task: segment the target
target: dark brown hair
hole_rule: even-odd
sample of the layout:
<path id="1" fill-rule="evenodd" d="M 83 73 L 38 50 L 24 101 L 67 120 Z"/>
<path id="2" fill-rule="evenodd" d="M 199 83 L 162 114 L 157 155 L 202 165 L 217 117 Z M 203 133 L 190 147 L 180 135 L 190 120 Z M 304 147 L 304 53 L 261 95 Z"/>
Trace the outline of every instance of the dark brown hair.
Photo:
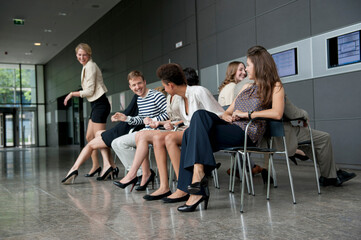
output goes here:
<path id="1" fill-rule="evenodd" d="M 279 82 L 282 88 L 282 84 L 278 75 L 277 68 L 272 56 L 268 52 L 264 47 L 260 46 L 255 46 L 248 49 L 247 53 L 247 57 L 253 63 L 254 67 L 254 73 L 255 81 L 258 87 L 258 95 L 262 101 L 262 105 L 268 107 L 271 105 L 272 101 L 273 90 L 277 82 Z"/>
<path id="2" fill-rule="evenodd" d="M 170 82 L 171 82 L 177 85 L 186 85 L 187 83 L 184 73 L 180 65 L 174 63 L 170 63 L 168 64 L 164 64 L 159 67 L 156 72 L 158 78 L 168 84 Z"/>

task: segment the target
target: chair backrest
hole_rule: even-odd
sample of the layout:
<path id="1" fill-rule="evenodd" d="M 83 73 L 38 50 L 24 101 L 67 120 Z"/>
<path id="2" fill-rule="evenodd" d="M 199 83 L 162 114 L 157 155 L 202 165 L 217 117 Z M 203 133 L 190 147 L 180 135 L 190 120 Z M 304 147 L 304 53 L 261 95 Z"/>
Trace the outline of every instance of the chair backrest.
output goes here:
<path id="1" fill-rule="evenodd" d="M 285 136 L 284 128 L 282 120 L 269 120 L 268 123 L 268 130 L 269 136 L 274 137 L 281 137 Z"/>

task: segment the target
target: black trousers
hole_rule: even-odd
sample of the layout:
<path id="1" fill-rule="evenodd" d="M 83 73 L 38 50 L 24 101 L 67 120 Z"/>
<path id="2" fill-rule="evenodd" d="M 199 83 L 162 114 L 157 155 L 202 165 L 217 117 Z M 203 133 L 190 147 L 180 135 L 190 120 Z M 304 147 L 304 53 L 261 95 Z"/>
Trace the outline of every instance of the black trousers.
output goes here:
<path id="1" fill-rule="evenodd" d="M 216 164 L 213 154 L 215 152 L 225 148 L 243 145 L 245 132 L 239 126 L 226 122 L 213 113 L 205 110 L 198 110 L 193 115 L 189 127 L 185 132 L 183 136 L 181 150 L 181 157 L 178 184 L 178 189 L 187 192 L 188 185 L 191 184 L 193 175 L 193 168 L 194 164 L 200 164 L 204 165 L 205 174 L 208 174 L 215 168 Z"/>

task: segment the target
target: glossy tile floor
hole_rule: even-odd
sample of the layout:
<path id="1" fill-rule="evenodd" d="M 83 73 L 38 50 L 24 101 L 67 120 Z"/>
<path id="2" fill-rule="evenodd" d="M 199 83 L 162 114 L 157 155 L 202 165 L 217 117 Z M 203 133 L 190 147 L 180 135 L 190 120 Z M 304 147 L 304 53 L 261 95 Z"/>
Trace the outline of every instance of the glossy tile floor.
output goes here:
<path id="1" fill-rule="evenodd" d="M 80 169 L 80 174 L 74 185 L 62 185 L 61 180 L 67 172 L 79 151 L 78 147 L 65 147 L 61 148 L 0 149 L 0 239 L 205 239 L 361 239 L 361 194 L 360 179 L 361 171 L 353 171 L 359 176 L 340 187 L 323 187 L 321 196 L 317 194 L 311 162 L 300 162 L 298 166 L 292 165 L 297 204 L 293 205 L 285 164 L 278 162 L 274 165 L 278 171 L 279 187 L 271 189 L 271 201 L 266 201 L 266 190 L 260 175 L 254 178 L 256 196 L 245 195 L 245 213 L 240 214 L 240 185 L 236 184 L 235 194 L 228 192 L 228 176 L 226 172 L 229 162 L 227 157 L 217 156 L 222 165 L 219 171 L 220 189 L 211 188 L 211 199 L 207 210 L 201 208 L 192 213 L 181 213 L 175 208 L 181 204 L 164 204 L 160 201 L 147 202 L 142 199 L 144 192 L 129 192 L 129 187 L 125 190 L 115 187 L 111 181 L 99 182 L 92 178 L 83 177 L 90 167 L 90 162 Z"/>

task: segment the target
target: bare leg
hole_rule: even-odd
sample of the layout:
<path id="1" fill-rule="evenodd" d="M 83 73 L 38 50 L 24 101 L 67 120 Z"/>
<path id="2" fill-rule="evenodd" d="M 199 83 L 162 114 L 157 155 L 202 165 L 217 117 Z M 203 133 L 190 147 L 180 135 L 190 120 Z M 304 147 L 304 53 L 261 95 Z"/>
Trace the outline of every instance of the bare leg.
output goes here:
<path id="1" fill-rule="evenodd" d="M 106 128 L 106 124 L 104 123 L 95 123 L 91 120 L 89 120 L 88 127 L 86 135 L 86 140 L 87 138 L 88 143 L 95 138 L 97 132 L 101 130 L 105 130 Z M 92 167 L 89 172 L 89 174 L 93 173 L 95 170 L 99 168 L 99 163 L 98 150 L 97 152 L 96 150 L 91 153 L 92 163 Z"/>
<path id="2" fill-rule="evenodd" d="M 91 141 L 83 148 L 76 161 L 70 170 L 67 175 L 70 173 L 75 170 L 78 170 L 81 165 L 90 157 L 92 152 L 97 149 L 103 148 L 107 148 L 106 144 L 104 142 L 101 137 L 96 137 Z"/>
<path id="3" fill-rule="evenodd" d="M 101 175 L 103 175 L 110 167 L 115 168 L 116 168 L 116 166 L 112 158 L 111 157 L 110 148 L 107 147 L 104 142 L 105 147 L 98 148 L 97 143 L 92 143 L 91 146 L 94 149 L 99 149 L 103 159 L 103 167 Z M 101 133 L 105 131 L 106 130 L 101 130 L 96 132 L 96 138 L 101 138 Z"/>
<path id="4" fill-rule="evenodd" d="M 177 179 L 178 179 L 181 152 L 180 149 L 181 144 L 184 131 L 179 131 L 177 132 L 172 132 L 168 135 L 165 138 L 165 142 L 167 151 L 172 163 Z M 189 194 L 179 189 L 177 189 L 174 193 L 167 197 L 170 198 L 179 198 Z"/>
<path id="5" fill-rule="evenodd" d="M 168 182 L 167 158 L 167 154 L 165 146 L 165 137 L 172 132 L 160 132 L 160 133 L 154 136 L 153 138 L 153 142 L 154 152 L 158 168 L 158 170 L 160 181 L 160 187 L 154 192 L 150 195 L 155 196 L 160 195 L 165 193 L 169 191 L 170 190 Z"/>
<path id="6" fill-rule="evenodd" d="M 149 144 L 152 144 L 153 140 L 153 136 L 161 132 L 157 130 L 151 130 L 149 131 L 141 131 L 136 134 L 136 146 L 137 146 L 133 162 L 131 167 L 128 173 L 124 178 L 119 181 L 122 183 L 126 183 L 130 181 L 136 177 L 138 169 L 139 169 L 142 164 L 143 177 L 142 178 L 141 185 L 144 185 L 147 180 L 150 176 L 151 174 L 149 165 L 149 161 L 148 157 L 149 153 Z"/>

